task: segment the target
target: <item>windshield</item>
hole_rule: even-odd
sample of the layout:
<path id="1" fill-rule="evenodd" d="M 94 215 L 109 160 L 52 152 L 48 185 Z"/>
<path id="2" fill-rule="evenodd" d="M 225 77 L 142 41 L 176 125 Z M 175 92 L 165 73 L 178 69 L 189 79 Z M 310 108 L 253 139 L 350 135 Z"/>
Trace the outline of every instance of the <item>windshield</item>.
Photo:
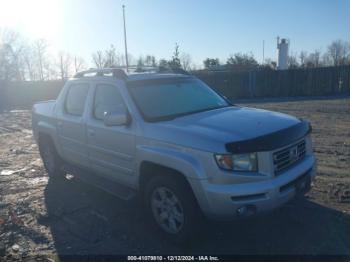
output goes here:
<path id="1" fill-rule="evenodd" d="M 128 86 L 132 96 L 136 104 L 143 116 L 147 121 L 155 121 L 166 120 L 181 116 L 214 109 L 230 106 L 228 102 L 200 80 L 193 78 L 168 78 L 166 79 L 155 79 L 150 80 L 129 82 Z"/>

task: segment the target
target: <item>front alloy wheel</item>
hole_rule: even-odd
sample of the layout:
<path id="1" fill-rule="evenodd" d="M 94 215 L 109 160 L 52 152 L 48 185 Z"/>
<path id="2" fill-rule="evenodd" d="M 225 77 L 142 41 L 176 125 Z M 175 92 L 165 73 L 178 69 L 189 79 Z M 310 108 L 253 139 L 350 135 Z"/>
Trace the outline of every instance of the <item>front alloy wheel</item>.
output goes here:
<path id="1" fill-rule="evenodd" d="M 163 170 L 167 173 L 161 176 L 156 176 L 150 179 L 146 185 L 144 193 L 144 198 L 147 212 L 152 222 L 157 228 L 161 230 L 162 234 L 170 240 L 178 244 L 186 243 L 191 240 L 201 223 L 201 213 L 197 205 L 195 198 L 189 185 L 184 178 L 179 178 L 179 175 L 169 170 Z"/>
<path id="2" fill-rule="evenodd" d="M 182 229 L 184 222 L 184 212 L 181 203 L 174 193 L 169 189 L 165 187 L 159 187 L 154 190 L 152 194 L 151 201 L 151 206 L 154 218 L 162 229 L 167 232 L 173 234 L 177 234 Z"/>

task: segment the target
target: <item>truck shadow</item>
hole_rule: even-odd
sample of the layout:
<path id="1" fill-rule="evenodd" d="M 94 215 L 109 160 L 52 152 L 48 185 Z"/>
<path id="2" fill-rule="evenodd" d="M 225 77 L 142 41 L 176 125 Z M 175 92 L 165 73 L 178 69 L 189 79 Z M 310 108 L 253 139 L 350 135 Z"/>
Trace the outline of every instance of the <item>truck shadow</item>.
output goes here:
<path id="1" fill-rule="evenodd" d="M 39 217 L 38 222 L 50 228 L 54 241 L 54 245 L 59 257 L 69 254 L 92 254 L 96 255 L 111 254 L 210 254 L 350 254 L 350 216 L 335 210 L 324 207 L 309 200 L 301 200 L 292 202 L 271 214 L 243 221 L 229 222 L 207 222 L 202 228 L 201 232 L 192 243 L 180 247 L 163 240 L 147 222 L 139 201 L 123 201 L 79 181 L 73 179 L 64 181 L 49 181 L 45 190 L 45 200 L 47 211 L 45 216 Z"/>

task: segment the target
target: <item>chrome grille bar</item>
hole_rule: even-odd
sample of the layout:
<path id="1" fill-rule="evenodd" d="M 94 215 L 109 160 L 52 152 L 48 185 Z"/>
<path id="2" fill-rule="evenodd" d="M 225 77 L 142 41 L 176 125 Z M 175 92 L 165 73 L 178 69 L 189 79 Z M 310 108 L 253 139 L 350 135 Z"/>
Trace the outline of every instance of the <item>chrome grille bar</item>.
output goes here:
<path id="1" fill-rule="evenodd" d="M 306 153 L 306 145 L 305 140 L 303 140 L 299 142 L 288 147 L 273 153 L 273 160 L 275 172 L 276 175 L 280 174 L 281 172 L 291 166 L 305 157 Z"/>

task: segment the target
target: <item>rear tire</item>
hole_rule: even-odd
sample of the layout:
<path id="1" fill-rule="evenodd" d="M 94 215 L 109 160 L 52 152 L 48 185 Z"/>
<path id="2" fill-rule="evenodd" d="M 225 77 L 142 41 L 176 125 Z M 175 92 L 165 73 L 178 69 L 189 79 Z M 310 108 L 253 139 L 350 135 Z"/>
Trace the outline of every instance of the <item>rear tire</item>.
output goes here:
<path id="1" fill-rule="evenodd" d="M 177 244 L 184 244 L 189 242 L 197 231 L 201 221 L 201 213 L 190 187 L 183 179 L 171 175 L 166 177 L 158 176 L 151 178 L 146 185 L 144 197 L 146 210 L 151 221 L 162 234 L 171 241 Z"/>
<path id="2" fill-rule="evenodd" d="M 63 179 L 66 173 L 62 170 L 63 162 L 59 156 L 52 141 L 49 139 L 41 139 L 39 143 L 39 151 L 45 168 L 47 172 L 50 179 Z"/>

